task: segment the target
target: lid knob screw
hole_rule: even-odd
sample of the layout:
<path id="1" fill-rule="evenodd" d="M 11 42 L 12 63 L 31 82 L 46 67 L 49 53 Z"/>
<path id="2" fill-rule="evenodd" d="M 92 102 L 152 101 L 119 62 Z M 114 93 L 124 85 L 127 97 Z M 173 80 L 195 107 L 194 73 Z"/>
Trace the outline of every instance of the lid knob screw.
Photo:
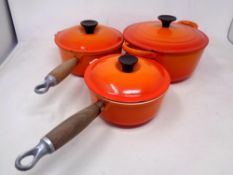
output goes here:
<path id="1" fill-rule="evenodd" d="M 176 20 L 176 17 L 175 16 L 167 15 L 161 15 L 157 17 L 159 18 L 158 19 L 162 22 L 162 27 L 166 28 L 170 28 L 169 27 L 171 23 L 172 22 Z"/>
<path id="2" fill-rule="evenodd" d="M 88 34 L 93 34 L 95 29 L 98 24 L 98 22 L 94 20 L 84 20 L 80 22 L 81 26 L 83 27 L 87 35 Z"/>
<path id="3" fill-rule="evenodd" d="M 126 54 L 127 55 L 123 55 L 119 57 L 119 62 L 120 62 L 122 67 L 122 71 L 128 73 L 132 72 L 135 64 L 138 62 L 138 58 L 132 55 Z"/>

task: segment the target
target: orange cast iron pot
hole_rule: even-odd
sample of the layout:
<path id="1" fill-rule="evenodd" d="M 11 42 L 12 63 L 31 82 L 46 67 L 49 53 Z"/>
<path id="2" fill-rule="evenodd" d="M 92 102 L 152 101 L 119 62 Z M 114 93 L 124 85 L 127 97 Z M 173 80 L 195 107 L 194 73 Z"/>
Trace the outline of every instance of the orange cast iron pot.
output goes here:
<path id="1" fill-rule="evenodd" d="M 105 105 L 100 115 L 107 121 L 113 124 L 125 126 L 131 126 L 143 124 L 153 118 L 153 117 L 158 110 L 163 97 L 169 85 L 170 79 L 166 70 L 158 63 L 152 60 L 139 57 L 138 58 L 131 55 L 124 55 L 119 58 L 119 54 L 107 56 L 90 64 L 86 70 L 84 79 L 91 92 L 92 101 L 103 101 Z"/>
<path id="2" fill-rule="evenodd" d="M 85 82 L 90 90 L 93 103 L 92 105 L 73 115 L 55 128 L 43 137 L 38 145 L 17 158 L 15 164 L 16 168 L 20 170 L 27 170 L 32 168 L 40 158 L 49 153 L 53 152 L 61 147 L 84 129 L 100 114 L 105 120 L 113 124 L 123 126 L 133 126 L 140 125 L 150 120 L 154 117 L 169 86 L 170 82 L 170 78 L 168 72 L 158 63 L 154 60 L 128 55 L 113 54 L 91 62 L 86 71 L 84 77 Z M 35 158 L 27 165 L 22 165 L 21 160 L 28 156 L 32 156 Z"/>
<path id="3" fill-rule="evenodd" d="M 66 77 L 71 73 L 77 76 L 83 76 L 86 68 L 90 62 L 94 59 L 99 58 L 105 56 L 109 54 L 117 53 L 121 53 L 121 49 L 123 41 L 123 37 L 121 33 L 117 30 L 113 28 L 98 24 L 98 22 L 93 20 L 84 20 L 79 25 L 63 30 L 59 32 L 55 35 L 55 42 L 59 48 L 63 63 L 57 67 L 46 76 L 43 84 L 39 85 L 35 88 L 35 92 L 39 94 L 44 93 L 48 91 L 49 87 L 57 85 L 59 83 Z"/>
<path id="4" fill-rule="evenodd" d="M 191 21 L 180 21 L 175 23 L 176 18 L 174 16 L 166 15 L 162 15 L 158 17 L 160 21 L 150 21 L 142 22 L 130 25 L 124 30 L 123 34 L 125 41 L 123 44 L 123 48 L 127 53 L 135 55 L 153 59 L 157 61 L 165 67 L 169 73 L 171 78 L 171 82 L 177 82 L 185 79 L 189 77 L 194 71 L 199 61 L 204 50 L 208 43 L 208 37 L 204 33 L 197 29 L 198 28 L 197 24 Z"/>

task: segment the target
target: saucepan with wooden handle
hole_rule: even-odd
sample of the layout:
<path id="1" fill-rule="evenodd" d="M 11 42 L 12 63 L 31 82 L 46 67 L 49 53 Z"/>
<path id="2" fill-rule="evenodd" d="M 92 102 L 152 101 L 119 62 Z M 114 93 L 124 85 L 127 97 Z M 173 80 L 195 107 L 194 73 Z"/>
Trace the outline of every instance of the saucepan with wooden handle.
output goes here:
<path id="1" fill-rule="evenodd" d="M 91 98 L 94 104 L 73 115 L 47 134 L 44 138 L 41 139 L 38 145 L 17 158 L 15 164 L 16 168 L 20 170 L 29 170 L 37 163 L 40 158 L 47 154 L 54 152 L 87 127 L 89 123 L 93 121 L 99 114 L 105 120 L 110 123 L 121 126 L 135 126 L 143 124 L 151 120 L 159 109 L 162 100 L 170 84 L 170 78 L 168 72 L 158 63 L 153 60 L 140 57 L 136 57 L 131 55 L 112 54 L 96 60 L 93 60 L 88 67 L 84 75 L 84 80 L 90 91 Z M 26 165 L 22 165 L 22 160 L 28 156 L 34 156 L 33 161 Z"/>
<path id="2" fill-rule="evenodd" d="M 63 63 L 58 66 L 45 77 L 44 83 L 41 84 L 35 87 L 35 93 L 42 94 L 48 91 L 50 87 L 57 85 L 59 83 L 71 73 L 74 75 L 83 77 L 84 72 L 90 61 L 94 59 L 99 58 L 105 56 L 109 54 L 117 53 L 121 53 L 121 48 L 123 41 L 123 37 L 121 33 L 117 30 L 113 28 L 106 26 L 98 24 L 98 22 L 94 20 L 83 20 L 80 24 L 63 30 L 59 32 L 55 35 L 55 42 L 59 48 Z"/>

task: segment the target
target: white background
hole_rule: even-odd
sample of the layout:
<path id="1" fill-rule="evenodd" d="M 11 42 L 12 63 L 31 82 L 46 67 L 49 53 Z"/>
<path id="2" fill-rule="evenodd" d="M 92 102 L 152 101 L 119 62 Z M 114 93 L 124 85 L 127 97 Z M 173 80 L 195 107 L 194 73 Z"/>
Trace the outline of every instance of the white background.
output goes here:
<path id="1" fill-rule="evenodd" d="M 0 149 L 0 174 L 9 175 L 17 174 L 40 175 L 44 174 L 69 175 L 75 174 L 96 175 L 104 174 L 109 175 L 127 175 L 132 174 L 139 175 L 143 174 L 150 175 L 181 175 L 185 174 L 194 175 L 233 175 L 233 112 L 232 108 L 233 100 L 233 46 L 226 39 L 227 31 L 233 16 L 233 1 L 229 0 L 219 1 L 208 0 L 204 1 L 194 0 L 133 1 L 81 0 L 63 0 L 59 1 L 51 0 L 23 0 L 19 1 L 9 0 L 17 33 L 20 43 L 0 68 L 0 136 L 1 140 Z M 40 96 L 33 92 L 34 86 L 42 81 L 44 76 L 55 66 L 60 63 L 60 57 L 56 46 L 53 41 L 53 35 L 59 30 L 77 24 L 82 20 L 88 18 L 97 19 L 100 23 L 112 26 L 120 30 L 132 23 L 143 20 L 155 20 L 158 15 L 167 13 L 174 15 L 179 19 L 188 19 L 196 21 L 200 27 L 210 38 L 210 42 L 196 71 L 191 78 L 183 82 L 171 85 L 158 115 L 149 123 L 140 127 L 129 129 L 118 128 L 107 124 L 101 118 L 97 118 L 87 129 L 61 149 L 53 154 L 44 158 L 31 170 L 23 173 L 18 171 L 13 167 L 16 156 L 32 147 L 51 129 L 70 115 L 90 104 L 87 88 L 81 78 L 70 76 L 61 84 L 44 95 Z"/>
<path id="2" fill-rule="evenodd" d="M 53 0 L 36 0 L 32 1 L 28 0 L 10 0 L 10 5 L 13 12 L 13 16 L 18 36 L 20 40 L 27 40 L 33 37 L 37 37 L 41 38 L 41 36 L 50 37 L 54 35 L 59 30 L 79 23 L 81 20 L 90 18 L 98 20 L 101 23 L 115 27 L 122 30 L 128 25 L 132 23 L 144 20 L 156 20 L 158 15 L 163 14 L 170 14 L 174 15 L 179 19 L 188 19 L 197 21 L 203 31 L 208 33 L 208 35 L 222 39 L 226 37 L 228 27 L 233 16 L 233 12 L 232 8 L 233 4 L 232 0 L 224 0 L 220 1 L 214 0 L 167 0 L 119 0 L 115 1 L 111 0 Z"/>

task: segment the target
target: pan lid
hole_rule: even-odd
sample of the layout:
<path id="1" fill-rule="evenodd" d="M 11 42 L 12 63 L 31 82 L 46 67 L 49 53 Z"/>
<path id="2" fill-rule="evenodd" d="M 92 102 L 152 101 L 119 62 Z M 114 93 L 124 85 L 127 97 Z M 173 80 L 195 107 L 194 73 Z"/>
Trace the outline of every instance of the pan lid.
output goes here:
<path id="1" fill-rule="evenodd" d="M 117 30 L 113 28 L 102 25 L 99 25 L 97 21 L 93 20 L 83 20 L 85 21 L 81 21 L 80 25 L 77 25 L 70 28 L 68 28 L 58 32 L 55 36 L 55 41 L 58 46 L 63 49 L 71 51 L 88 53 L 103 52 L 108 51 L 114 49 L 118 47 L 122 44 L 123 40 L 123 37 L 121 33 Z"/>
<path id="2" fill-rule="evenodd" d="M 85 81 L 90 90 L 104 98 L 114 101 L 121 102 L 142 102 L 154 99 L 163 95 L 168 88 L 170 83 L 170 79 L 169 75 L 165 69 L 160 64 L 153 60 L 140 57 L 136 57 L 132 55 L 128 55 L 112 54 L 114 55 L 109 55 L 91 62 L 86 71 L 84 76 Z"/>
<path id="3" fill-rule="evenodd" d="M 150 21 L 142 22 L 130 25 L 124 30 L 123 34 L 126 41 L 131 44 L 139 48 L 152 51 L 166 53 L 178 53 L 189 52 L 201 49 L 205 47 L 208 43 L 208 37 L 204 33 L 197 29 L 181 23 L 172 22 L 176 20 L 176 17 L 168 15 L 162 15 L 157 18 L 161 21 Z"/>

